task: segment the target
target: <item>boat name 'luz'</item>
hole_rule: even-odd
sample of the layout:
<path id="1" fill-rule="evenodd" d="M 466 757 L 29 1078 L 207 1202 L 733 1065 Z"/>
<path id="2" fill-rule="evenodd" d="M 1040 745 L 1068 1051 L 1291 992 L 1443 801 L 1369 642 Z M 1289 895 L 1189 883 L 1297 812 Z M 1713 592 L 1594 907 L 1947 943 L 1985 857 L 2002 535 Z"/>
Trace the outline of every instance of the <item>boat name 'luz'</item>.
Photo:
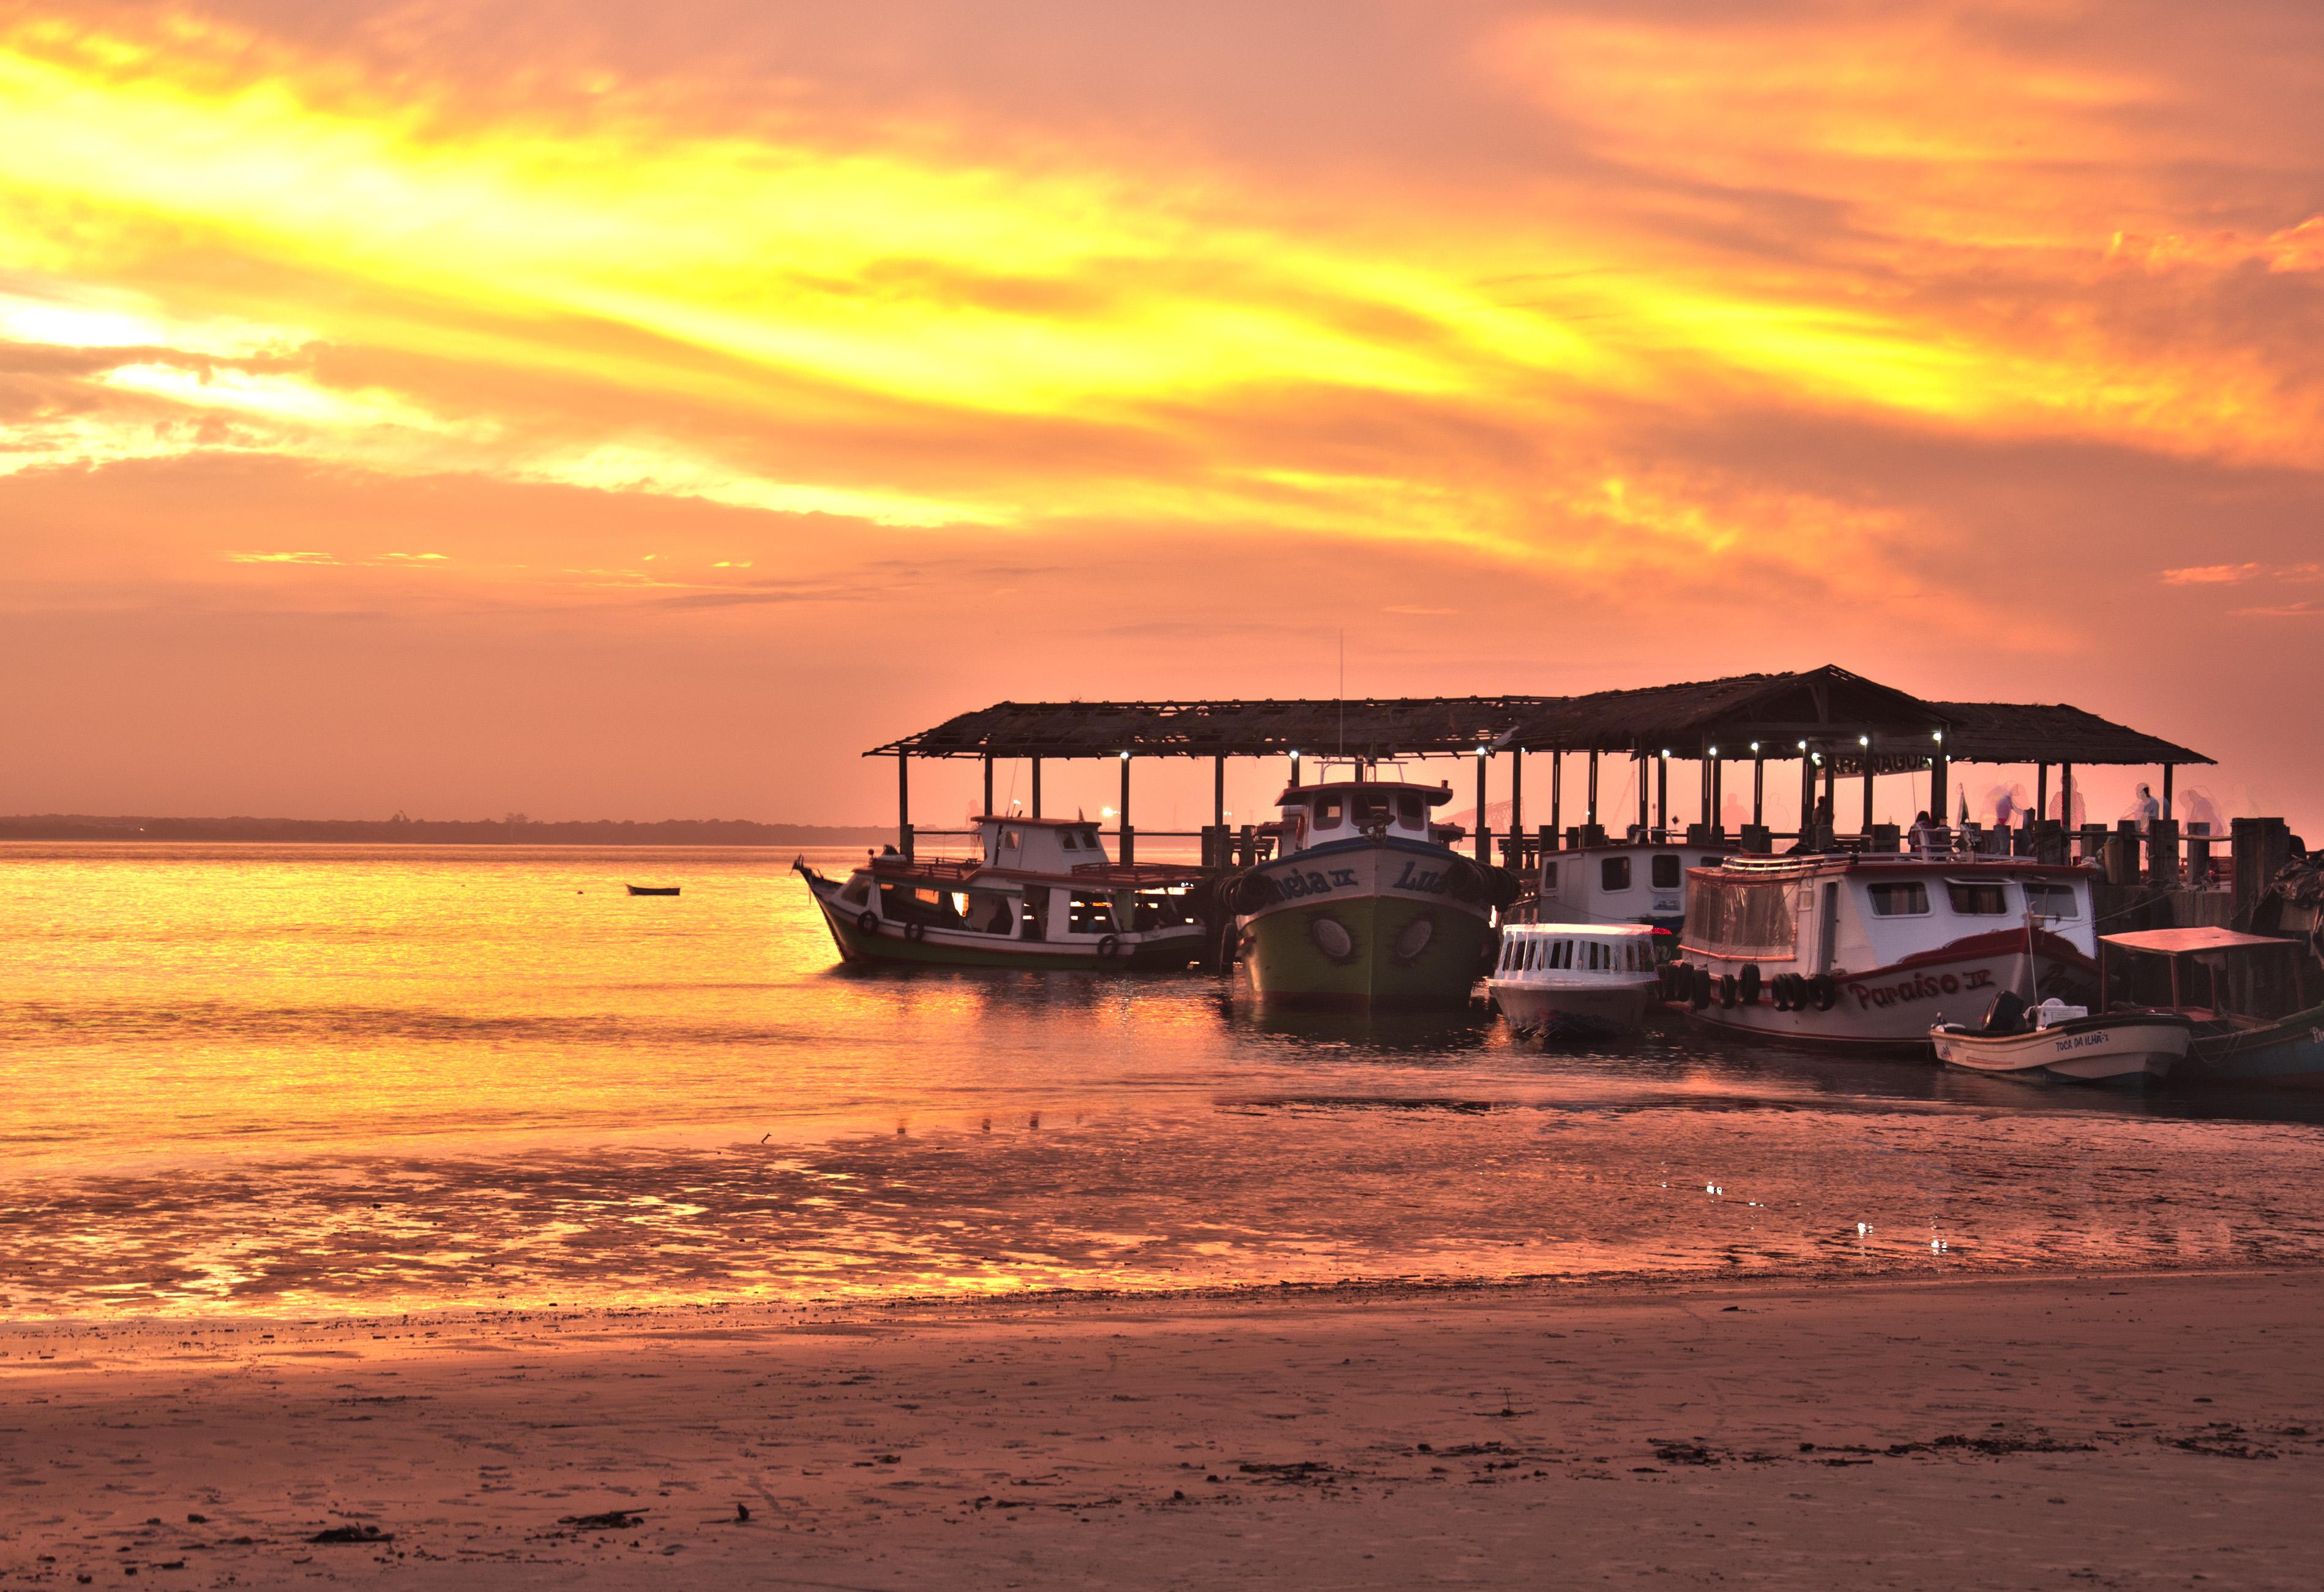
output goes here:
<path id="1" fill-rule="evenodd" d="M 1432 894 L 1443 894 L 1447 888 L 1444 873 L 1436 870 L 1423 870 L 1416 874 L 1416 861 L 1406 860 L 1401 877 L 1394 881 L 1394 888 Z"/>
<path id="2" fill-rule="evenodd" d="M 1849 992 L 1859 1001 L 1859 1010 L 1926 999 L 1966 990 L 1991 988 L 1992 971 L 1987 969 L 1971 969 L 1958 976 L 1949 973 L 1933 978 L 1924 975 L 1894 985 L 1875 987 L 1854 982 L 1848 986 Z"/>

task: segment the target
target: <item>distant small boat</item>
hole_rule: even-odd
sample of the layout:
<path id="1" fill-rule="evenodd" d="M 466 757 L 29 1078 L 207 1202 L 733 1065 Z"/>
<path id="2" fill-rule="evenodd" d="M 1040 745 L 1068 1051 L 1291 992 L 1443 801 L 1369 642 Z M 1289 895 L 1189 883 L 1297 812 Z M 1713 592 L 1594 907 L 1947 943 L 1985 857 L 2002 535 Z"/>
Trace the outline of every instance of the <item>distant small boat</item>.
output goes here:
<path id="1" fill-rule="evenodd" d="M 630 884 L 625 886 L 629 895 L 635 897 L 676 897 L 681 894 L 681 887 L 644 887 Z"/>

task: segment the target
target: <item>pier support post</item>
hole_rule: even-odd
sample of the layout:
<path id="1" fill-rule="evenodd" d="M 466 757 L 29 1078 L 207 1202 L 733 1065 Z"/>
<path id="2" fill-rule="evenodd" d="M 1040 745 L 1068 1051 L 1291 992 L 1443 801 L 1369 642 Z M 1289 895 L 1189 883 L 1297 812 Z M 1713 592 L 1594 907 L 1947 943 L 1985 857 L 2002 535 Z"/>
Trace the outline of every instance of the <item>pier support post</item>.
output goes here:
<path id="1" fill-rule="evenodd" d="M 994 769 L 993 759 L 989 755 L 982 758 L 982 789 L 983 795 L 982 815 L 991 815 L 993 808 Z"/>
<path id="2" fill-rule="evenodd" d="M 1656 833 L 1666 833 L 1668 829 L 1668 790 L 1669 752 L 1665 748 L 1655 760 L 1655 792 L 1654 826 Z"/>
<path id="3" fill-rule="evenodd" d="M 1562 847 L 1562 768 L 1563 748 L 1553 750 L 1553 756 L 1550 795 L 1550 823 L 1547 832 L 1553 839 L 1552 845 Z"/>
<path id="4" fill-rule="evenodd" d="M 1036 819 L 1043 817 L 1042 771 L 1042 759 L 1037 757 L 1030 759 L 1031 816 Z"/>
<path id="5" fill-rule="evenodd" d="M 1600 786 L 1600 752 L 1593 747 L 1589 753 L 1587 777 L 1587 796 L 1585 824 L 1595 827 L 1600 823 L 1599 807 Z"/>
<path id="6" fill-rule="evenodd" d="M 1815 768 L 1812 752 L 1803 742 L 1801 753 L 1802 769 L 1799 805 L 1798 825 L 1801 839 L 1804 842 L 1812 833 L 1815 798 Z M 1812 846 L 1803 844 L 1803 850 L 1813 850 Z"/>
<path id="7" fill-rule="evenodd" d="M 1524 863 L 1523 784 L 1524 748 L 1512 748 L 1511 811 L 1505 845 L 1508 865 L 1513 870 L 1521 870 Z"/>
<path id="8" fill-rule="evenodd" d="M 1301 768 L 1301 753 L 1294 749 L 1289 754 L 1289 784 L 1296 788 L 1300 784 Z"/>
<path id="9" fill-rule="evenodd" d="M 1941 747 L 1932 757 L 1931 764 L 1931 800 L 1930 817 L 1932 824 L 1941 827 L 1951 822 L 1948 815 L 1950 759 L 1949 751 Z"/>
<path id="10" fill-rule="evenodd" d="M 1636 755 L 1637 770 L 1637 824 L 1639 830 L 1646 833 L 1649 828 L 1648 753 L 1642 749 Z"/>
<path id="11" fill-rule="evenodd" d="M 1134 835 L 1130 811 L 1131 754 L 1126 750 L 1120 754 L 1120 794 L 1118 810 L 1119 841 L 1119 861 L 1124 865 L 1134 863 Z"/>
<path id="12" fill-rule="evenodd" d="M 2061 764 L 2061 819 L 2070 831 L 2077 827 L 2073 814 L 2074 766 L 2069 762 Z"/>
<path id="13" fill-rule="evenodd" d="M 898 756 L 898 793 L 899 805 L 897 850 L 908 860 L 913 856 L 912 829 L 910 820 L 908 773 L 908 755 L 899 752 Z"/>
<path id="14" fill-rule="evenodd" d="M 1225 797 L 1225 778 L 1226 759 L 1222 754 L 1214 758 L 1213 782 L 1214 812 L 1213 824 L 1223 828 L 1226 820 Z"/>
<path id="15" fill-rule="evenodd" d="M 1873 832 L 1875 814 L 1875 775 L 1871 751 L 1867 748 L 1864 754 L 1866 759 L 1862 779 L 1862 817 L 1859 833 L 1868 839 Z"/>
<path id="16" fill-rule="evenodd" d="M 1765 760 L 1756 742 L 1753 744 L 1753 773 L 1752 821 L 1755 827 L 1764 827 L 1764 787 Z"/>
<path id="17" fill-rule="evenodd" d="M 1706 833 L 1711 831 L 1717 807 L 1718 761 L 1714 749 L 1711 749 L 1699 766 L 1700 804 L 1702 809 L 1700 822 Z"/>
<path id="18" fill-rule="evenodd" d="M 2050 765 L 2046 763 L 2036 764 L 2037 775 L 2034 815 L 2036 820 L 2046 820 L 2050 815 L 2048 812 L 2049 772 Z"/>
<path id="19" fill-rule="evenodd" d="M 2162 791 L 2160 804 L 2160 816 L 2166 821 L 2175 819 L 2175 812 L 2173 805 L 2173 787 L 2175 766 L 2166 762 L 2162 767 Z"/>
<path id="20" fill-rule="evenodd" d="M 1480 745 L 1476 755 L 1476 812 L 1475 851 L 1476 860 L 1481 865 L 1490 865 L 1490 834 L 1487 813 L 1488 785 L 1487 778 L 1489 751 Z"/>

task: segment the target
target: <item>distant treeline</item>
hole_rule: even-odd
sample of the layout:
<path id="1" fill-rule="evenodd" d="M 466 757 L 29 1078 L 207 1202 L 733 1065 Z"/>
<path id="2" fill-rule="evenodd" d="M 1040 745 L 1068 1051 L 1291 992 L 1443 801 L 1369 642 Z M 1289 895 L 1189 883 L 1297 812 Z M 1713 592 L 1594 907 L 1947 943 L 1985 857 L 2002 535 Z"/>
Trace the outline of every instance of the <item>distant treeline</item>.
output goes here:
<path id="1" fill-rule="evenodd" d="M 449 821 L 414 819 L 399 814 L 391 820 L 307 820 L 245 817 L 190 818 L 40 815 L 0 817 L 0 841 L 174 841 L 350 843 L 722 846 L 856 846 L 893 841 L 893 831 L 885 828 L 765 824 L 738 820 L 706 820 L 539 822 L 519 814 L 501 820 Z"/>

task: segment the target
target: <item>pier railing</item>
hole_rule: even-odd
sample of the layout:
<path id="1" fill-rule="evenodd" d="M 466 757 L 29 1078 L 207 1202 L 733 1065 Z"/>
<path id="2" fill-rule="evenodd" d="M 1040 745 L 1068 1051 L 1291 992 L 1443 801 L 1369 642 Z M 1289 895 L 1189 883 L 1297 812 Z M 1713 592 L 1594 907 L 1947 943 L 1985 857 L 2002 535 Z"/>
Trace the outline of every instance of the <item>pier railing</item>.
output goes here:
<path id="1" fill-rule="evenodd" d="M 2059 820 L 2028 820 L 2017 825 L 1900 826 L 1877 824 L 1864 833 L 1841 833 L 1831 827 L 1784 830 L 1748 824 L 1732 833 L 1713 825 L 1634 826 L 1620 832 L 1592 824 L 1477 836 L 1485 853 L 1522 876 L 1537 870 L 1545 858 L 1592 846 L 1625 843 L 1683 847 L 1717 854 L 1763 854 L 1786 851 L 1914 855 L 1930 859 L 2015 857 L 2056 865 L 2091 864 L 2102 868 L 2109 884 L 2236 891 L 2238 874 L 2263 886 L 2289 856 L 2289 834 L 2280 819 L 2237 819 L 2228 835 L 2213 833 L 2208 825 L 2165 819 L 2070 827 Z M 1179 852 L 1201 867 L 1222 870 L 1251 866 L 1273 859 L 1278 840 L 1271 825 L 1249 824 L 1185 830 L 1109 829 L 1118 862 L 1135 863 L 1139 845 Z M 906 831 L 906 856 L 923 842 L 975 839 L 977 830 L 911 828 Z"/>

